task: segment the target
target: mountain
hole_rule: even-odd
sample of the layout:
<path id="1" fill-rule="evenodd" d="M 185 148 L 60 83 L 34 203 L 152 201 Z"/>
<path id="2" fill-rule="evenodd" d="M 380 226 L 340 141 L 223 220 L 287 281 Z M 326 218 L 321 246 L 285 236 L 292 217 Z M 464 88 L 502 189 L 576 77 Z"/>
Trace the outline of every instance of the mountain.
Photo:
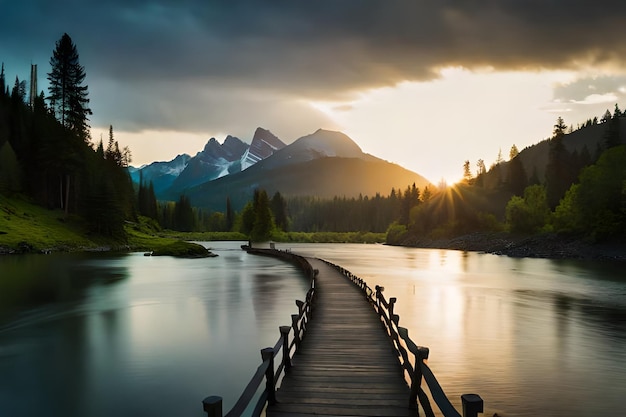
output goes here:
<path id="1" fill-rule="evenodd" d="M 246 143 L 235 137 L 228 135 L 221 145 L 214 137 L 210 139 L 202 151 L 197 153 L 194 157 L 190 158 L 187 165 L 173 182 L 167 192 L 168 195 L 174 195 L 174 198 L 186 189 L 200 184 L 232 173 L 241 171 L 241 161 L 243 156 L 247 151 L 249 147 Z"/>
<path id="2" fill-rule="evenodd" d="M 268 130 L 258 127 L 255 132 L 251 145 L 249 145 L 238 138 L 228 135 L 221 145 L 214 137 L 208 141 L 203 150 L 192 157 L 186 154 L 180 155 L 170 162 L 156 162 L 140 168 L 129 167 L 129 172 L 134 183 L 139 183 L 140 174 L 146 183 L 153 181 L 154 189 L 158 199 L 165 200 L 175 200 L 188 189 L 197 185 L 234 173 L 239 172 L 270 156 L 287 145 Z"/>
<path id="3" fill-rule="evenodd" d="M 264 159 L 270 156 L 275 152 L 285 147 L 287 145 L 268 130 L 259 127 L 255 132 L 252 142 L 241 159 L 241 170 L 244 170 Z"/>
<path id="4" fill-rule="evenodd" d="M 217 179 L 187 190 L 186 194 L 190 199 L 193 205 L 219 211 L 224 211 L 226 198 L 230 197 L 233 207 L 238 211 L 250 199 L 255 188 L 263 188 L 271 195 L 278 191 L 285 196 L 316 196 L 322 198 L 331 198 L 335 196 L 356 197 L 363 195 L 373 196 L 377 193 L 387 195 L 392 188 L 401 189 L 414 182 L 420 189 L 431 184 L 427 179 L 409 170 L 362 152 L 358 145 L 345 134 L 321 129 L 312 134 L 301 138 L 277 151 L 272 155 L 243 171 Z"/>
<path id="5" fill-rule="evenodd" d="M 129 171 L 132 181 L 136 183 L 140 183 L 140 176 L 147 184 L 152 180 L 155 193 L 158 195 L 169 189 L 175 180 L 186 167 L 191 157 L 187 154 L 181 154 L 172 160 L 167 162 L 154 162 L 148 165 L 138 168 L 130 167 Z"/>

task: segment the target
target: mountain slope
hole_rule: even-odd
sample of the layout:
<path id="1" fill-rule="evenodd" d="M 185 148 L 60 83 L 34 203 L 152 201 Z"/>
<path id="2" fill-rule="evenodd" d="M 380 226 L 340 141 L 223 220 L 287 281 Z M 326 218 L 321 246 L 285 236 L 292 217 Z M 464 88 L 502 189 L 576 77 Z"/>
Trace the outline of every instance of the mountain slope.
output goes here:
<path id="1" fill-rule="evenodd" d="M 140 183 L 140 176 L 142 176 L 145 183 L 153 182 L 154 191 L 158 195 L 169 188 L 180 174 L 186 167 L 191 157 L 186 154 L 181 154 L 172 160 L 167 162 L 154 162 L 148 165 L 138 168 L 129 167 L 129 171 L 132 181 L 136 183 Z"/>
<path id="2" fill-rule="evenodd" d="M 582 152 L 585 147 L 591 155 L 595 155 L 602 151 L 598 147 L 604 149 L 605 133 L 610 124 L 606 123 L 585 127 L 565 135 L 563 142 L 566 149 L 570 152 Z M 543 182 L 545 175 L 545 170 L 548 163 L 550 144 L 550 140 L 544 140 L 536 144 L 522 150 L 519 155 L 527 175 L 530 176 L 535 169 L 539 179 Z M 626 118 L 622 117 L 620 120 L 620 135 L 622 143 L 626 143 Z"/>
<path id="3" fill-rule="evenodd" d="M 193 205 L 220 211 L 224 210 L 226 198 L 230 197 L 234 209 L 241 209 L 251 197 L 255 188 L 263 188 L 271 195 L 277 191 L 286 196 L 316 196 L 322 198 L 331 198 L 335 196 L 358 197 L 359 194 L 373 196 L 377 193 L 387 195 L 392 188 L 401 189 L 414 182 L 420 189 L 431 183 L 422 176 L 396 165 L 364 153 L 360 149 L 349 137 L 341 133 L 319 130 L 312 135 L 306 136 L 285 147 L 268 158 L 239 173 L 208 182 L 187 191 L 186 195 L 190 198 Z"/>
<path id="4" fill-rule="evenodd" d="M 279 150 L 283 148 L 287 145 L 268 130 L 259 127 L 256 130 L 251 143 L 249 147 L 244 154 L 241 160 L 241 170 L 244 170 L 262 160 L 267 158 Z"/>
<path id="5" fill-rule="evenodd" d="M 248 148 L 248 145 L 239 139 L 229 135 L 221 145 L 214 137 L 208 141 L 203 150 L 190 159 L 186 167 L 173 182 L 167 192 L 170 196 L 174 196 L 178 195 L 186 189 L 194 186 L 241 170 L 240 160 Z"/>
<path id="6" fill-rule="evenodd" d="M 276 152 L 272 157 L 260 162 L 260 166 L 266 169 L 273 169 L 283 166 L 306 162 L 327 157 L 357 158 L 365 160 L 376 159 L 370 155 L 363 153 L 360 147 L 348 136 L 340 132 L 319 129 L 312 134 L 299 138 L 291 144 Z"/>

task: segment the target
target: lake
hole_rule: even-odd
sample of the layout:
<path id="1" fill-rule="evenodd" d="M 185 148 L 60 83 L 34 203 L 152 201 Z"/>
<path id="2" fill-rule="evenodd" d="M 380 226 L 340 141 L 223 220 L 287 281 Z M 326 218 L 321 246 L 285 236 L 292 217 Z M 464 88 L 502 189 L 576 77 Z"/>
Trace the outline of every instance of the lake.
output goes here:
<path id="1" fill-rule="evenodd" d="M 297 311 L 294 300 L 303 298 L 309 283 L 295 267 L 274 259 L 249 255 L 239 249 L 240 242 L 205 242 L 220 257 L 190 260 L 132 254 L 61 254 L 0 257 L 0 269 L 0 415 L 15 416 L 203 416 L 201 400 L 208 395 L 223 395 L 225 412 L 230 408 L 260 363 L 260 348 L 272 346 L 279 337 L 278 326 L 290 324 L 290 315 Z M 277 244 L 278 248 L 327 259 L 345 267 L 367 281 L 370 286 L 383 285 L 385 297 L 397 297 L 396 312 L 416 343 L 430 348 L 429 364 L 458 411 L 461 393 L 475 392 L 483 396 L 486 416 L 579 416 L 618 415 L 626 411 L 623 398 L 626 388 L 626 279 L 623 264 L 537 259 L 519 259 L 470 252 L 349 244 Z"/>

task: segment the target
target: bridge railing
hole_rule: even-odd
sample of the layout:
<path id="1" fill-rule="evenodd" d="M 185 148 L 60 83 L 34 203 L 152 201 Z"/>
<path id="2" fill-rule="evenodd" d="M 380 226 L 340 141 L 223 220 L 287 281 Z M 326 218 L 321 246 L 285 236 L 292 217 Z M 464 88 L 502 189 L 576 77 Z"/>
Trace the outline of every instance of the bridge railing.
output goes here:
<path id="1" fill-rule="evenodd" d="M 425 362 L 429 355 L 429 348 L 417 346 L 408 335 L 408 329 L 399 326 L 399 315 L 394 313 L 394 307 L 397 300 L 394 296 L 387 301 L 383 294 L 384 288 L 377 285 L 373 291 L 366 282 L 341 266 L 321 260 L 339 271 L 363 291 L 364 295 L 378 314 L 387 333 L 392 342 L 398 360 L 407 380 L 410 389 L 409 402 L 409 408 L 418 408 L 418 402 L 422 407 L 426 417 L 435 417 L 428 397 L 421 387 L 422 378 L 426 381 L 431 395 L 444 417 L 461 417 L 457 410 L 453 407 L 433 373 Z M 483 401 L 478 394 L 464 394 L 461 396 L 463 411 L 463 417 L 474 417 L 483 412 Z"/>
<path id="2" fill-rule="evenodd" d="M 291 359 L 299 348 L 301 342 L 305 337 L 308 324 L 311 320 L 315 298 L 315 280 L 317 273 L 303 257 L 288 252 L 269 249 L 257 249 L 247 248 L 248 253 L 278 257 L 295 264 L 302 269 L 310 280 L 311 284 L 304 301 L 296 300 L 296 304 L 298 308 L 298 313 L 291 316 L 292 322 L 291 326 L 279 326 L 280 336 L 274 347 L 268 347 L 261 350 L 262 361 L 246 387 L 233 407 L 226 413 L 224 417 L 239 417 L 247 410 L 265 380 L 265 386 L 255 404 L 251 416 L 256 417 L 260 416 L 267 404 L 274 404 L 276 400 L 275 394 L 277 385 L 285 371 L 291 367 Z M 204 410 L 209 417 L 223 417 L 223 399 L 219 396 L 208 396 L 202 401 Z M 280 360 L 276 368 L 275 358 L 279 356 Z M 293 335 L 289 341 L 289 333 Z"/>

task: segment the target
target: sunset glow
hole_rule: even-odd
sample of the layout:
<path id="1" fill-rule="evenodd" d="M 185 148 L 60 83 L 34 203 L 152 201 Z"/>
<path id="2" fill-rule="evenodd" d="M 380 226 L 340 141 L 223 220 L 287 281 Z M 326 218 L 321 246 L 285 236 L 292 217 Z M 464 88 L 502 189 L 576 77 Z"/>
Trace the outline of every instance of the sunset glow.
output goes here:
<path id="1" fill-rule="evenodd" d="M 110 0 L 98 3 L 98 13 L 93 12 L 91 1 L 72 5 L 66 13 L 44 7 L 12 7 L 3 15 L 1 57 L 9 80 L 15 74 L 24 80 L 32 63 L 39 65 L 39 84 L 45 91 L 48 62 L 55 39 L 66 30 L 76 42 L 87 76 L 90 97 L 92 138 L 96 142 L 111 124 L 121 146 L 130 146 L 135 166 L 199 152 L 212 136 L 221 142 L 230 134 L 250 143 L 256 127 L 264 127 L 288 144 L 319 129 L 339 130 L 349 135 L 364 151 L 417 172 L 435 183 L 459 181 L 465 159 L 473 165 L 480 157 L 489 167 L 500 151 L 506 156 L 513 143 L 521 150 L 550 136 L 556 118 L 561 115 L 569 127 L 582 123 L 626 101 L 625 45 L 620 39 L 623 26 L 618 5 L 604 9 L 581 6 L 565 8 L 548 2 L 521 4 L 515 2 L 438 4 L 371 2 L 365 7 L 350 1 L 302 3 L 285 5 L 196 2 L 177 3 L 161 2 L 123 4 Z M 38 21 L 37 30 L 16 39 L 11 22 Z"/>

